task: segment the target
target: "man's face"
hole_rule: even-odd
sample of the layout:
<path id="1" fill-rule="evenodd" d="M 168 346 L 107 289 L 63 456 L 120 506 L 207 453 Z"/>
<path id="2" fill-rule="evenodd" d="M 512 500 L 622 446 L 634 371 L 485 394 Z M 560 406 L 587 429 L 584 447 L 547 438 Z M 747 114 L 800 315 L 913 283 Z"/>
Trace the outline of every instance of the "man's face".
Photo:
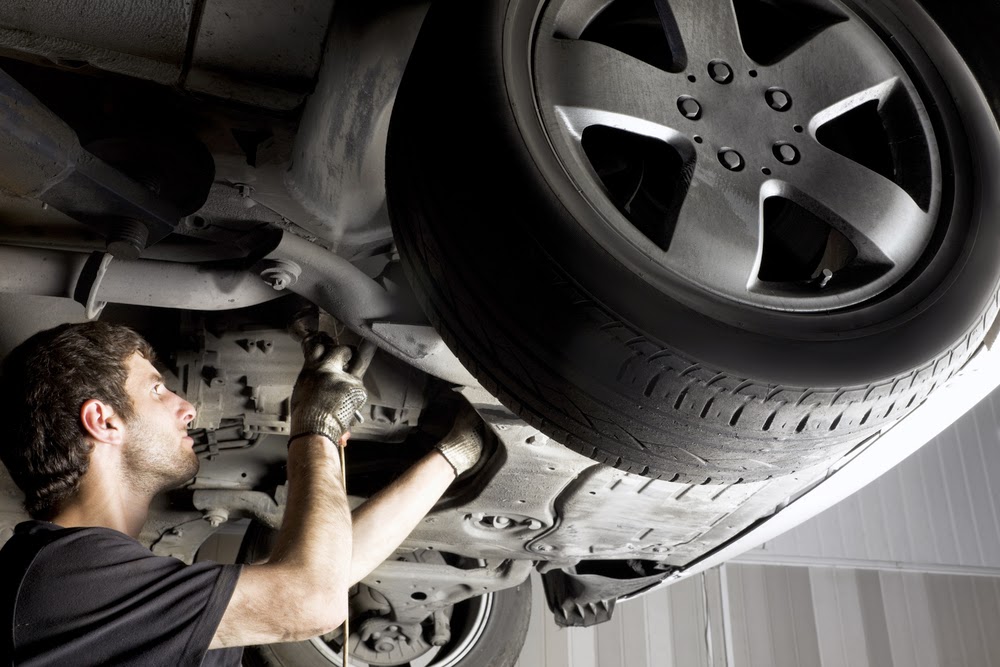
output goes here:
<path id="1" fill-rule="evenodd" d="M 125 425 L 125 441 L 123 459 L 127 479 L 136 490 L 153 494 L 176 486 L 192 478 L 199 470 L 199 461 L 193 450 L 193 441 L 187 434 L 187 425 L 194 419 L 196 412 L 191 404 L 165 387 L 161 376 L 145 358 L 136 352 L 127 362 L 128 374 L 126 390 L 132 401 L 135 414 Z"/>

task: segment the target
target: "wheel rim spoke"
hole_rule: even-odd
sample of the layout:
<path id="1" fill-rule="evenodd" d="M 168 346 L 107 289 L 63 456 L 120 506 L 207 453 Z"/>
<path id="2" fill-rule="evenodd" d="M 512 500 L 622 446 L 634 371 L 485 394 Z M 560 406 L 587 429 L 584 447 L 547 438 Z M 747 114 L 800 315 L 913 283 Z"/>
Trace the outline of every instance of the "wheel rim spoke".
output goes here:
<path id="1" fill-rule="evenodd" d="M 656 0 L 657 9 L 662 21 L 669 21 L 671 14 L 683 42 L 691 70 L 701 71 L 713 59 L 724 60 L 735 66 L 742 66 L 747 58 L 742 48 L 738 26 L 732 0 Z"/>
<path id="2" fill-rule="evenodd" d="M 796 91 L 792 110 L 795 116 L 808 121 L 821 111 L 839 106 L 897 78 L 902 72 L 884 49 L 874 49 L 868 54 L 859 53 L 857 35 L 858 29 L 867 29 L 852 22 L 842 22 L 825 28 L 783 59 L 767 69 L 769 78 L 780 82 L 785 89 Z M 817 63 L 822 63 L 822 72 L 817 72 Z"/>
<path id="3" fill-rule="evenodd" d="M 738 297 L 747 293 L 748 285 L 755 275 L 760 251 L 760 202 L 755 190 L 734 188 L 729 174 L 712 166 L 699 165 L 679 213 L 670 245 L 664 260 L 667 266 L 715 291 Z"/>
<path id="4" fill-rule="evenodd" d="M 550 34 L 556 34 L 571 39 L 579 39 L 594 17 L 608 6 L 608 0 L 575 0 L 571 2 L 563 2 L 559 7 L 553 20 Z"/>
<path id="5" fill-rule="evenodd" d="M 813 159 L 816 163 L 812 169 L 794 169 L 775 193 L 790 199 L 809 210 L 849 238 L 856 245 L 860 257 L 872 263 L 894 265 L 916 257 L 926 244 L 933 227 L 931 216 L 921 209 L 910 195 L 894 182 L 839 154 L 817 145 Z"/>
<path id="6" fill-rule="evenodd" d="M 663 129 L 672 130 L 666 134 L 673 136 L 675 126 L 682 126 L 686 121 L 677 109 L 676 99 L 684 92 L 682 79 L 614 49 L 594 42 L 554 38 L 540 41 L 536 84 L 545 104 L 557 110 L 565 125 L 577 136 L 585 127 L 597 124 L 624 129 L 638 133 L 663 136 Z"/>

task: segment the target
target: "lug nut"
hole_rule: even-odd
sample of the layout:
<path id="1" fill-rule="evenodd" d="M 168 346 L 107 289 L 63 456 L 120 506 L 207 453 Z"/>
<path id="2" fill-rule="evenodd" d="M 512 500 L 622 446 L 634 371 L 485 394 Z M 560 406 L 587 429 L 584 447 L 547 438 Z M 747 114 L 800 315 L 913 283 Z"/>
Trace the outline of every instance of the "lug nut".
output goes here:
<path id="1" fill-rule="evenodd" d="M 735 150 L 728 148 L 723 148 L 718 155 L 721 164 L 728 169 L 732 171 L 738 171 L 742 170 L 746 163 L 740 153 Z"/>
<path id="2" fill-rule="evenodd" d="M 792 101 L 790 96 L 786 91 L 779 88 L 770 88 L 765 93 L 765 98 L 769 106 L 776 111 L 783 112 L 788 110 L 792 105 Z"/>
<path id="3" fill-rule="evenodd" d="M 684 117 L 690 120 L 696 120 L 700 118 L 701 114 L 701 107 L 697 100 L 692 97 L 685 95 L 678 97 L 677 103 L 678 109 Z"/>
<path id="4" fill-rule="evenodd" d="M 774 144 L 772 149 L 775 156 L 782 163 L 790 165 L 798 162 L 800 157 L 798 150 L 792 145 L 792 144 L 785 142 L 779 142 Z"/>
<path id="5" fill-rule="evenodd" d="M 728 64 L 720 60 L 712 60 L 708 66 L 708 71 L 711 78 L 716 82 L 722 84 L 727 84 L 731 82 L 733 78 L 733 70 Z"/>

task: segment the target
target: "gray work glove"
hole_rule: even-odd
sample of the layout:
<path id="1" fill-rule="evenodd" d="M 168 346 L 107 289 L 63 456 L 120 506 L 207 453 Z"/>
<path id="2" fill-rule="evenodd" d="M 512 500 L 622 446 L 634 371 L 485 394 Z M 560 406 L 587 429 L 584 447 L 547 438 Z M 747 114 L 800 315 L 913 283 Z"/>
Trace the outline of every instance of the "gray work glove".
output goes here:
<path id="1" fill-rule="evenodd" d="M 289 443 L 297 437 L 309 434 L 317 434 L 325 436 L 335 443 L 347 432 L 355 417 L 356 411 L 367 401 L 367 394 L 360 379 L 347 372 L 346 367 L 352 355 L 351 350 L 345 346 L 338 347 L 327 333 L 320 332 L 307 336 L 302 343 L 305 361 L 294 387 L 291 399 L 291 423 Z"/>
<path id="2" fill-rule="evenodd" d="M 470 469 L 478 462 L 483 450 L 483 427 L 478 415 L 473 409 L 466 407 L 459 414 L 450 432 L 435 447 L 453 467 L 457 476 Z"/>

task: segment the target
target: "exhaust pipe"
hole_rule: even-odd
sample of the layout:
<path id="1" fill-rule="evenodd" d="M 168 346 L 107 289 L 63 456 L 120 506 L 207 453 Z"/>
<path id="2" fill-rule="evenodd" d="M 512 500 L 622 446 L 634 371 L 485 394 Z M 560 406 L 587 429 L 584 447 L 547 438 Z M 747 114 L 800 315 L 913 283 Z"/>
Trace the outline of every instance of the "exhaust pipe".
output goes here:
<path id="1" fill-rule="evenodd" d="M 105 303 L 113 303 L 209 311 L 236 309 L 271 301 L 284 295 L 265 284 L 258 276 L 243 270 L 206 268 L 197 265 L 155 260 L 111 261 L 111 256 L 97 252 L 91 254 L 0 245 L 0 292 L 75 299 L 87 307 L 89 319 L 96 317 Z"/>

